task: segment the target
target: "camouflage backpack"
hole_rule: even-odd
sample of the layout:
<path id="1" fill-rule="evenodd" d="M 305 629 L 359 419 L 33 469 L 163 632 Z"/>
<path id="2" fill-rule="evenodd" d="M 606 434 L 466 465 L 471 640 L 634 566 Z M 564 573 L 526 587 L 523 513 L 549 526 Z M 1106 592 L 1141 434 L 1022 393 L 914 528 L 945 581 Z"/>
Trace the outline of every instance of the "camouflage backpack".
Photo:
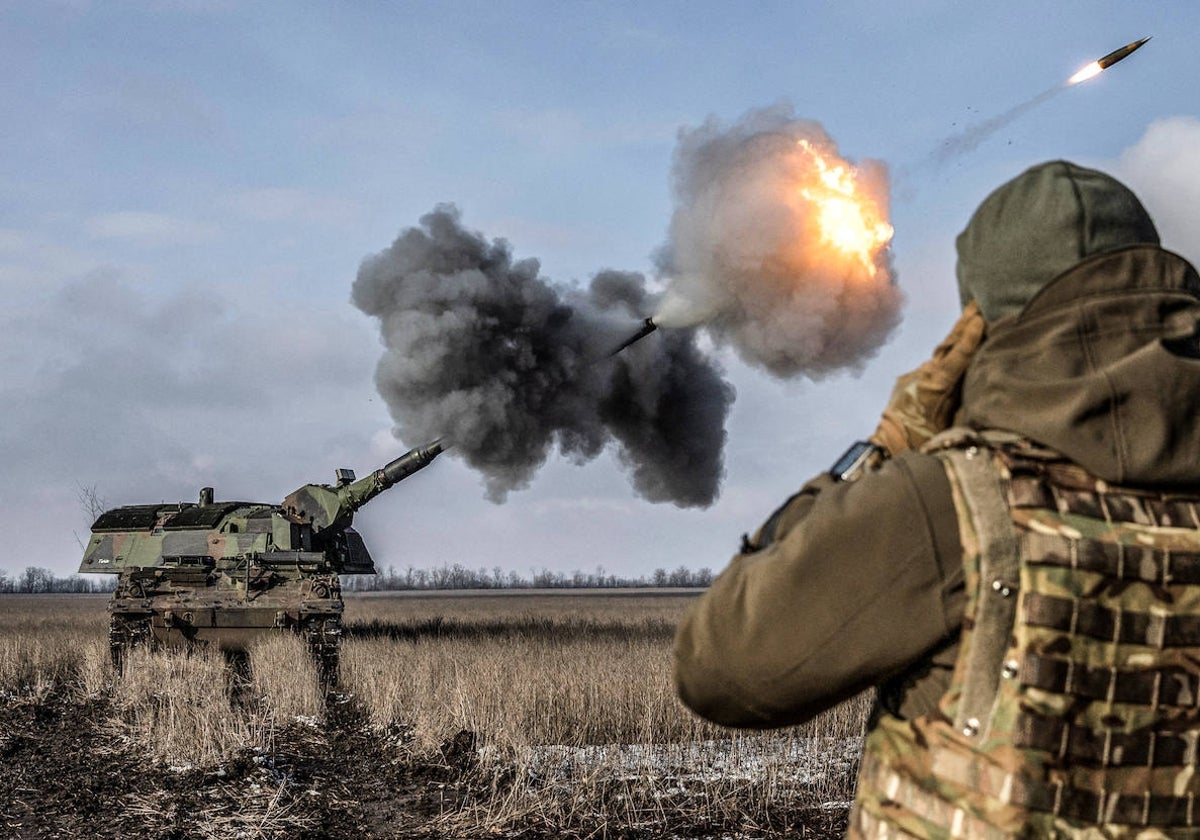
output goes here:
<path id="1" fill-rule="evenodd" d="M 934 713 L 908 721 L 884 714 L 868 737 L 848 836 L 890 838 L 1200 838 L 1198 743 L 1200 739 L 1200 495 L 1179 495 L 1108 486 L 1055 453 L 1010 435 L 950 430 L 925 447 L 945 462 L 959 518 L 968 599 L 958 657 L 950 687 Z"/>

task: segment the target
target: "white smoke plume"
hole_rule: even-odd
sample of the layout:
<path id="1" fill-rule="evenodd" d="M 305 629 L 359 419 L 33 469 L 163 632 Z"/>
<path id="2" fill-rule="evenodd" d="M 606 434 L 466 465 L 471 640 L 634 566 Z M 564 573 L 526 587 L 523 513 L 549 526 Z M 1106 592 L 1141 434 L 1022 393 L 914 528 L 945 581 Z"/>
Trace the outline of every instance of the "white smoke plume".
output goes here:
<path id="1" fill-rule="evenodd" d="M 483 474 L 489 497 L 501 502 L 510 490 L 524 487 L 554 450 L 581 464 L 613 444 L 638 493 L 653 502 L 668 501 L 680 506 L 706 506 L 716 498 L 723 471 L 724 425 L 734 394 L 713 361 L 697 349 L 693 330 L 665 330 L 611 358 L 608 353 L 653 306 L 640 274 L 610 271 L 597 273 L 587 290 L 558 287 L 542 276 L 536 259 L 514 260 L 509 245 L 463 228 L 457 209 L 444 204 L 422 218 L 419 226 L 404 230 L 389 248 L 363 261 L 353 287 L 352 300 L 363 312 L 379 318 L 385 353 L 376 370 L 377 387 L 388 403 L 399 437 L 412 446 L 444 436 L 454 453 Z"/>
<path id="2" fill-rule="evenodd" d="M 898 321 L 902 297 L 894 282 L 887 242 L 892 231 L 883 221 L 888 199 L 886 168 L 881 162 L 865 161 L 854 168 L 837 156 L 837 147 L 818 122 L 796 118 L 788 104 L 751 111 L 729 127 L 714 118 L 680 135 L 673 168 L 674 210 L 667 241 L 655 260 L 662 275 L 671 281 L 654 321 L 662 327 L 704 323 L 717 341 L 732 346 L 743 360 L 782 378 L 802 374 L 813 378 L 844 368 L 858 369 L 884 343 Z M 832 242 L 810 189 L 821 184 L 823 164 L 817 158 L 839 165 L 870 212 L 877 212 L 887 235 L 859 259 Z M 846 219 L 852 232 L 862 219 Z"/>

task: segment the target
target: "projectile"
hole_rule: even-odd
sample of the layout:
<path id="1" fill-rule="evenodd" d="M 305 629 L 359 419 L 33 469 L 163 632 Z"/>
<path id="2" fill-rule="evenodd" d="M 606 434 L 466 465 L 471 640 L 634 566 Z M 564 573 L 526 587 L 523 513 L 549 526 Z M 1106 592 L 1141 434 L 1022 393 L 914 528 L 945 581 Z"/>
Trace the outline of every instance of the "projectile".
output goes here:
<path id="1" fill-rule="evenodd" d="M 644 320 L 642 327 L 630 337 L 624 341 L 608 354 L 609 357 L 613 357 L 629 346 L 645 337 L 657 329 L 657 324 L 649 317 Z"/>
<path id="2" fill-rule="evenodd" d="M 1146 43 L 1153 36 L 1148 36 L 1109 53 L 1103 57 L 1097 60 L 1097 64 L 1101 70 L 1106 69 L 1111 66 L 1122 60 Z"/>
<path id="3" fill-rule="evenodd" d="M 1129 44 L 1111 52 L 1099 59 L 1085 66 L 1068 80 L 1067 84 L 1072 85 L 1092 78 L 1111 66 L 1122 60 L 1146 43 L 1152 36 L 1147 37 Z"/>

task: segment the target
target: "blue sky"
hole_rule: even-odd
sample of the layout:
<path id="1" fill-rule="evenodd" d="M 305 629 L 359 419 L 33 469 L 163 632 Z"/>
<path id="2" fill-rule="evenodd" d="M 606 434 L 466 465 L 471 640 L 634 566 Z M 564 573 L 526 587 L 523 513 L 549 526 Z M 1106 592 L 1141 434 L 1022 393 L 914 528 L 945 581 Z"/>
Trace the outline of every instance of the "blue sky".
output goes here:
<path id="1" fill-rule="evenodd" d="M 986 192 L 1033 163 L 1060 156 L 1109 170 L 1135 187 L 1155 217 L 1167 246 L 1197 260 L 1200 183 L 1199 6 L 1181 3 L 686 3 L 82 2 L 0 3 L 0 355 L 0 509 L 9 573 L 33 564 L 73 572 L 88 522 L 76 496 L 92 485 L 111 505 L 193 499 L 200 485 L 216 485 L 218 498 L 277 500 L 303 482 L 332 480 L 334 467 L 366 470 L 403 451 L 371 379 L 380 353 L 376 326 L 348 302 L 357 266 L 439 202 L 457 203 L 466 226 L 510 241 L 517 256 L 540 258 L 544 275 L 564 284 L 585 281 L 603 267 L 649 272 L 671 215 L 670 168 L 678 130 L 788 99 L 801 117 L 820 121 L 847 157 L 882 159 L 891 170 L 895 264 L 907 301 L 902 328 L 861 374 L 781 383 L 721 355 L 738 395 L 731 418 L 722 499 L 709 510 L 681 510 L 635 498 L 612 456 L 579 467 L 555 460 L 502 507 L 486 501 L 478 477 L 448 456 L 365 509 L 357 521 L 380 564 L 579 569 L 641 574 L 660 566 L 723 567 L 743 532 L 855 439 L 871 432 L 894 377 L 923 358 L 954 320 L 953 238 Z M 938 165 L 931 158 L 947 139 L 1060 83 L 1086 62 L 1145 34 L 1155 36 L 1145 49 L 1090 82 L 1062 91 L 962 156 Z"/>

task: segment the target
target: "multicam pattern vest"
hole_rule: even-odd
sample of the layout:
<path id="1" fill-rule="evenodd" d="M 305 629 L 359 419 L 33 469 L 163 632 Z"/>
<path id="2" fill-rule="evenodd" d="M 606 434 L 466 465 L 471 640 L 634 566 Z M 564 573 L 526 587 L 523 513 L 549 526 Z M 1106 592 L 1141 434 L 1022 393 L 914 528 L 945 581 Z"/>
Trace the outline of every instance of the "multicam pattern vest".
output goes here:
<path id="1" fill-rule="evenodd" d="M 849 833 L 850 838 L 1200 838 L 1200 497 L 1111 487 L 1051 452 L 1010 436 L 978 435 L 951 430 L 928 447 L 945 462 L 959 516 L 968 598 L 959 653 L 950 687 L 936 712 L 907 722 L 885 714 L 868 736 Z"/>

